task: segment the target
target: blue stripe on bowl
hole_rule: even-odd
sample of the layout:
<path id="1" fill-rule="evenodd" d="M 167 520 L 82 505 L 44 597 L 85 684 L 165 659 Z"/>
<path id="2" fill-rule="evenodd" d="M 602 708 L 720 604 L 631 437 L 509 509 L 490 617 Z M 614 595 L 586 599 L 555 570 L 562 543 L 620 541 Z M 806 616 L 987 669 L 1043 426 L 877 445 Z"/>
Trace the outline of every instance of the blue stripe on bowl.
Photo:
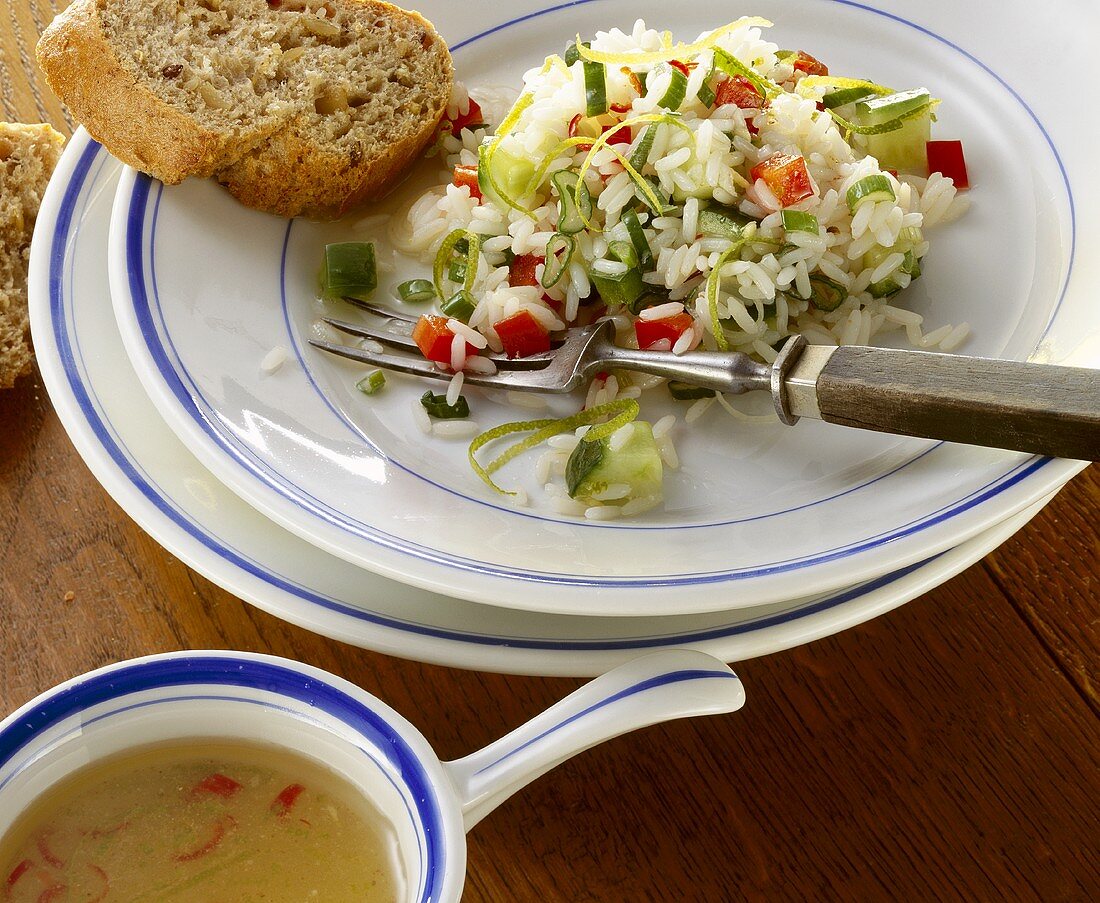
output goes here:
<path id="1" fill-rule="evenodd" d="M 87 710 L 135 694 L 167 687 L 209 686 L 242 687 L 280 695 L 316 709 L 351 728 L 367 742 L 359 748 L 373 759 L 385 760 L 404 784 L 404 790 L 387 774 L 409 807 L 410 800 L 416 811 L 413 818 L 421 848 L 421 885 L 418 899 L 424 903 L 439 899 L 447 864 L 441 808 L 434 787 L 421 761 L 398 731 L 377 712 L 341 690 L 314 677 L 272 662 L 226 656 L 174 656 L 144 661 L 91 674 L 70 685 L 44 693 L 28 711 L 21 710 L 8 718 L 0 732 L 0 770 L 11 763 L 38 735 Z M 257 700 L 205 694 L 187 698 L 219 698 L 280 708 Z M 90 723 L 135 707 L 127 706 L 94 717 Z M 136 703 L 140 706 L 178 701 L 180 697 Z"/>

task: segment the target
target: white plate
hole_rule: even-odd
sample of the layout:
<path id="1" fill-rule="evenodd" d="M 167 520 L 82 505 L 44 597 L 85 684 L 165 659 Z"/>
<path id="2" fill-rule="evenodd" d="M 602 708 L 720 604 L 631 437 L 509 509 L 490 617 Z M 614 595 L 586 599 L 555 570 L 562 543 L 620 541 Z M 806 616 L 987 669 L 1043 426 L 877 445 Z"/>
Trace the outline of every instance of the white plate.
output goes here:
<path id="1" fill-rule="evenodd" d="M 288 222 L 246 210 L 209 180 L 169 188 L 127 171 L 117 194 L 111 237 L 112 287 L 124 344 L 154 402 L 183 442 L 232 490 L 288 530 L 346 560 L 423 588 L 508 607 L 588 615 L 626 616 L 730 610 L 835 589 L 904 567 L 959 544 L 1059 488 L 1082 464 L 856 432 L 805 420 L 796 428 L 738 425 L 719 411 L 677 440 L 684 469 L 671 478 L 665 510 L 630 521 L 596 524 L 510 506 L 482 485 L 465 462 L 465 442 L 423 441 L 409 410 L 423 386 L 408 380 L 367 401 L 353 387 L 357 370 L 305 345 L 316 317 L 315 280 L 323 244 L 353 227 Z M 975 187 L 971 214 L 936 234 L 924 277 L 904 299 L 934 323 L 970 320 L 975 330 L 969 353 L 1099 365 L 1095 309 L 1096 263 L 1073 260 L 1074 242 L 1100 241 L 1093 151 L 1100 140 L 1094 117 L 1081 117 L 1063 85 L 1089 82 L 1088 54 L 1065 53 L 1074 35 L 1100 24 L 1097 10 L 1048 20 L 1035 30 L 1032 4 L 1006 3 L 978 29 L 956 2 L 923 3 L 915 22 L 858 4 L 795 0 L 753 8 L 777 21 L 773 37 L 783 45 L 806 47 L 841 72 L 872 76 L 900 86 L 924 84 L 943 99 L 936 132 L 964 139 Z M 422 5 L 454 46 L 459 76 L 471 84 L 516 84 L 520 73 L 575 35 L 644 15 L 688 38 L 731 17 L 727 3 L 705 2 L 682 7 L 670 22 L 665 4 L 603 0 L 566 8 L 528 0 L 510 5 L 515 20 L 490 3 Z M 531 415 L 475 398 L 476 415 L 484 426 Z M 293 351 L 289 365 L 266 377 L 258 365 L 269 349 L 281 345 Z M 1057 79 L 1035 67 L 1032 60 L 1058 58 Z M 1033 48 L 1021 55 L 1016 30 L 1022 19 Z M 397 279 L 423 274 L 423 268 L 398 269 Z"/>
<path id="2" fill-rule="evenodd" d="M 170 552 L 225 589 L 284 619 L 340 640 L 388 653 L 452 666 L 532 674 L 587 675 L 600 673 L 643 650 L 690 646 L 730 661 L 765 654 L 839 631 L 891 609 L 956 574 L 1013 534 L 1040 506 L 1017 515 L 971 541 L 932 560 L 849 590 L 743 612 L 664 618 L 591 618 L 518 612 L 446 598 L 379 577 L 333 557 L 272 524 L 229 491 L 188 452 L 159 417 L 126 359 L 110 310 L 104 254 L 111 199 L 121 166 L 81 131 L 72 139 L 45 199 L 33 246 L 31 284 L 32 324 L 39 364 L 53 403 L 78 450 L 105 488 L 132 517 Z"/>

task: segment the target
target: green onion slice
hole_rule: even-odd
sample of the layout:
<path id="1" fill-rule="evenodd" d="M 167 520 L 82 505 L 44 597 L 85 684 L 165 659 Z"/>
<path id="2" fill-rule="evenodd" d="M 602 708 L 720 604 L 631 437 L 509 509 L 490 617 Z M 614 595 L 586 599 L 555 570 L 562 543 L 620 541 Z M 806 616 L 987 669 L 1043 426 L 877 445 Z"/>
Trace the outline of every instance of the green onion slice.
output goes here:
<path id="1" fill-rule="evenodd" d="M 435 395 L 429 389 L 421 396 L 420 401 L 430 417 L 437 419 L 461 419 L 469 417 L 470 411 L 468 403 L 465 397 L 460 395 L 454 405 L 448 404 L 445 395 Z"/>
<path id="2" fill-rule="evenodd" d="M 715 68 L 712 60 L 711 68 L 702 82 L 696 96 L 701 103 L 708 108 L 712 107 L 717 100 L 717 96 L 714 90 L 710 85 L 710 81 L 713 76 Z"/>
<path id="3" fill-rule="evenodd" d="M 736 210 L 732 208 L 708 208 L 700 211 L 698 221 L 698 229 L 701 234 L 724 238 L 734 241 L 740 238 L 745 227 L 755 221 Z"/>
<path id="4" fill-rule="evenodd" d="M 720 70 L 731 76 L 741 76 L 751 83 L 760 95 L 764 98 L 769 98 L 782 93 L 782 89 L 776 84 L 761 76 L 734 56 L 721 48 L 714 47 L 714 65 Z"/>
<path id="5" fill-rule="evenodd" d="M 367 300 L 377 286 L 377 275 L 374 244 L 367 242 L 345 242 L 325 245 L 320 278 L 322 296 L 329 299 L 338 299 L 344 297 Z"/>
<path id="6" fill-rule="evenodd" d="M 457 283 L 463 283 L 467 273 L 467 266 L 464 260 L 455 258 L 457 259 L 452 260 L 447 270 L 447 274 L 450 281 Z"/>
<path id="7" fill-rule="evenodd" d="M 386 380 L 385 374 L 380 370 L 374 370 L 356 383 L 356 388 L 364 394 L 369 396 L 377 393 L 385 386 Z"/>
<path id="8" fill-rule="evenodd" d="M 653 69 L 654 73 L 663 74 L 667 71 L 670 75 L 669 85 L 657 105 L 671 111 L 677 111 L 686 99 L 688 78 L 683 71 L 666 63 L 660 63 Z"/>
<path id="9" fill-rule="evenodd" d="M 627 209 L 622 213 L 621 221 L 626 228 L 632 244 L 637 255 L 638 265 L 644 273 L 654 269 L 654 256 L 650 245 L 645 235 L 637 213 L 631 209 Z"/>
<path id="10" fill-rule="evenodd" d="M 590 47 L 590 42 L 581 42 L 578 34 L 576 41 L 570 43 L 567 47 L 564 54 L 564 62 L 567 67 L 572 67 L 581 57 L 579 47 Z"/>
<path id="11" fill-rule="evenodd" d="M 569 266 L 576 249 L 576 242 L 573 236 L 557 232 L 548 240 L 545 250 L 545 259 L 543 273 L 541 279 L 542 286 L 547 289 L 551 288 L 559 282 Z"/>
<path id="12" fill-rule="evenodd" d="M 586 109 L 586 116 L 591 117 L 598 116 L 609 112 L 606 87 L 606 66 L 601 63 L 585 61 L 583 67 Z"/>
<path id="13" fill-rule="evenodd" d="M 656 131 L 657 125 L 647 126 L 640 135 L 637 143 L 631 153 L 629 159 L 631 166 L 640 172 L 648 162 L 648 158 L 653 146 L 656 135 Z"/>
<path id="14" fill-rule="evenodd" d="M 720 272 L 725 265 L 736 258 L 744 244 L 749 240 L 755 232 L 755 228 L 746 227 L 741 233 L 740 237 L 721 255 L 716 265 L 708 275 L 705 289 L 709 315 L 715 340 L 719 350 L 724 351 L 729 351 L 729 344 L 722 328 L 717 309 L 721 279 Z"/>
<path id="15" fill-rule="evenodd" d="M 414 279 L 402 283 L 397 286 L 397 292 L 401 302 L 412 303 L 424 302 L 436 298 L 436 293 L 432 281 L 425 279 Z"/>
<path id="16" fill-rule="evenodd" d="M 827 312 L 836 310 L 848 296 L 847 290 L 840 284 L 824 276 L 816 275 L 810 277 L 811 294 L 809 299 L 816 309 Z"/>
<path id="17" fill-rule="evenodd" d="M 632 242 L 628 241 L 613 241 L 609 243 L 608 250 L 613 259 L 617 260 L 625 265 L 630 269 L 638 269 L 640 264 L 638 255 Z"/>
<path id="18" fill-rule="evenodd" d="M 816 235 L 820 233 L 819 221 L 815 215 L 802 211 L 785 209 L 782 213 L 782 219 L 783 227 L 786 232 L 804 232 Z"/>
<path id="19" fill-rule="evenodd" d="M 461 289 L 440 305 L 440 310 L 444 315 L 468 324 L 476 308 L 477 302 L 468 290 Z"/>
<path id="20" fill-rule="evenodd" d="M 646 293 L 647 288 L 638 269 L 628 267 L 624 272 L 613 275 L 590 269 L 588 274 L 590 281 L 605 303 L 609 305 L 618 304 L 631 308 L 637 300 Z"/>
<path id="21" fill-rule="evenodd" d="M 716 395 L 716 391 L 713 389 L 695 385 L 680 381 L 670 380 L 667 385 L 671 395 L 674 399 L 681 400 L 695 400 L 712 397 Z"/>
<path id="22" fill-rule="evenodd" d="M 581 182 L 576 173 L 568 170 L 560 170 L 550 178 L 559 195 L 558 231 L 564 234 L 573 234 L 583 231 L 586 223 L 591 221 L 593 210 L 591 195 L 586 185 Z"/>
<path id="23" fill-rule="evenodd" d="M 472 468 L 485 483 L 498 493 L 515 496 L 516 492 L 503 489 L 494 482 L 491 475 L 520 454 L 539 445 L 555 435 L 574 430 L 581 426 L 595 424 L 588 432 L 585 438 L 594 440 L 605 438 L 638 416 L 639 408 L 637 401 L 630 399 L 618 399 L 561 419 L 544 419 L 506 423 L 489 430 L 476 437 L 469 446 L 468 457 Z M 477 459 L 476 453 L 487 444 L 508 435 L 521 432 L 532 432 L 530 436 L 513 445 L 483 467 Z M 597 424 L 603 417 L 611 417 L 606 422 Z"/>
<path id="24" fill-rule="evenodd" d="M 679 42 L 673 44 L 670 35 L 666 32 L 664 37 L 662 49 L 650 52 L 631 52 L 617 53 L 593 50 L 586 46 L 580 47 L 578 51 L 581 58 L 610 65 L 629 65 L 665 62 L 677 59 L 690 59 L 711 48 L 724 36 L 744 26 L 752 26 L 764 28 L 772 27 L 771 21 L 758 17 L 742 17 L 735 21 L 716 29 L 697 41 L 689 44 Z M 578 34 L 576 42 L 580 43 Z"/>
<path id="25" fill-rule="evenodd" d="M 896 195 L 888 178 L 882 174 L 872 174 L 861 179 L 848 188 L 846 195 L 846 200 L 850 211 L 853 215 L 861 205 L 868 202 L 889 201 L 896 200 Z"/>

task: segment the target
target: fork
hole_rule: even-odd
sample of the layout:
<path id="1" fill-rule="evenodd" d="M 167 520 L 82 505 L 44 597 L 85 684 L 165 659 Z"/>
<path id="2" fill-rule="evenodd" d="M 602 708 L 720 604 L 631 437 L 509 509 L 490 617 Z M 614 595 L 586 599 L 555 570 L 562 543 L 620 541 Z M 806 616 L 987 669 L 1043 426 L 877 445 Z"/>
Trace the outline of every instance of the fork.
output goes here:
<path id="1" fill-rule="evenodd" d="M 871 347 L 810 345 L 801 335 L 791 336 L 770 366 L 739 352 L 690 351 L 682 354 L 626 348 L 614 344 L 614 325 L 607 320 L 584 327 L 574 327 L 556 335 L 555 348 L 541 355 L 512 359 L 500 354 L 485 354 L 499 371 L 492 375 L 466 371 L 463 384 L 524 392 L 569 393 L 583 386 L 598 373 L 616 368 L 664 377 L 732 395 L 758 390 L 770 392 L 780 422 L 793 426 L 802 416 L 869 430 L 1084 460 L 1100 459 L 1100 370 Z M 322 350 L 361 363 L 438 380 L 450 380 L 453 375 L 422 358 L 411 336 L 415 321 L 393 310 L 347 298 L 369 316 L 365 325 L 325 316 L 323 321 L 340 332 L 389 346 L 380 351 L 316 340 L 309 343 Z"/>

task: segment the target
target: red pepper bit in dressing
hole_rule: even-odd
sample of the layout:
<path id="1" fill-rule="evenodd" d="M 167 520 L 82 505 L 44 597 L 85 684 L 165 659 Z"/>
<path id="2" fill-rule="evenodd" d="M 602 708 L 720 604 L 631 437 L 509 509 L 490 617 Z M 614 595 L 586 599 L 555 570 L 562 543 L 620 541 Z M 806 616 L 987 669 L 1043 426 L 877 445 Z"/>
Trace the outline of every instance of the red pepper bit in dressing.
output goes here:
<path id="1" fill-rule="evenodd" d="M 296 803 L 301 793 L 305 790 L 304 786 L 298 783 L 293 783 L 284 788 L 275 798 L 272 803 L 270 808 L 278 817 L 282 818 L 287 816 Z"/>
<path id="2" fill-rule="evenodd" d="M 195 861 L 205 856 L 218 847 L 229 830 L 236 827 L 237 823 L 233 817 L 226 815 L 214 823 L 211 835 L 206 841 L 199 846 L 176 854 L 172 859 L 179 863 Z"/>
<path id="3" fill-rule="evenodd" d="M 59 883 L 54 883 L 42 891 L 37 899 L 37 903 L 52 903 L 63 899 L 67 892 L 69 886 Z"/>
<path id="4" fill-rule="evenodd" d="M 22 859 L 13 869 L 6 880 L 5 885 L 6 896 L 10 896 L 11 890 L 16 884 L 33 866 L 33 862 L 29 859 Z"/>
<path id="5" fill-rule="evenodd" d="M 103 903 L 107 898 L 110 892 L 111 884 L 109 877 L 103 868 L 94 864 L 89 864 L 88 867 L 99 879 L 101 883 L 101 888 L 98 896 L 89 899 L 86 903 Z"/>
<path id="6" fill-rule="evenodd" d="M 191 791 L 193 796 L 214 795 L 226 799 L 230 798 L 240 791 L 242 785 L 233 779 L 221 773 L 212 773 L 197 784 Z"/>
<path id="7" fill-rule="evenodd" d="M 65 863 L 49 846 L 49 837 L 52 832 L 46 831 L 39 835 L 36 840 L 36 847 L 40 855 L 47 865 L 57 869 L 63 868 Z"/>

